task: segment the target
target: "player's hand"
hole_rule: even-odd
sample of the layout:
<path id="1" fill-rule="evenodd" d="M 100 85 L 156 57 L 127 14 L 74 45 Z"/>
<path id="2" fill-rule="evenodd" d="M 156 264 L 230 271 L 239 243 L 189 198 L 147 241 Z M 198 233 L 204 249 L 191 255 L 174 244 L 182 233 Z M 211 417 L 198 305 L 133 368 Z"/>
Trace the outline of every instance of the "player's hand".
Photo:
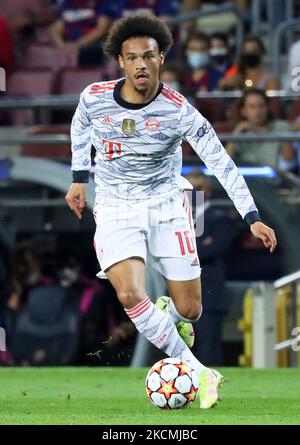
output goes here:
<path id="1" fill-rule="evenodd" d="M 84 208 L 86 205 L 86 193 L 85 184 L 83 183 L 72 183 L 67 194 L 65 198 L 70 208 L 76 215 L 79 219 L 82 219 L 82 212 Z"/>
<path id="2" fill-rule="evenodd" d="M 274 230 L 269 227 L 261 222 L 260 221 L 253 223 L 250 227 L 250 229 L 253 235 L 257 238 L 262 240 L 264 244 L 265 247 L 269 249 L 271 253 L 275 250 L 277 243 L 276 236 Z"/>

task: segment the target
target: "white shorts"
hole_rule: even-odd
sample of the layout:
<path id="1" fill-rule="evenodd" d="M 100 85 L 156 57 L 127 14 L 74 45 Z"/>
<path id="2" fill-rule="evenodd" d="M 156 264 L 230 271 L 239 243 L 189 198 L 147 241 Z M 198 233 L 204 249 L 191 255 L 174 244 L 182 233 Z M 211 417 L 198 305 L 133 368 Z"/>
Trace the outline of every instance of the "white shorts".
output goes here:
<path id="1" fill-rule="evenodd" d="M 116 205 L 104 205 L 96 199 L 94 209 L 94 213 L 96 224 L 96 230 L 94 240 L 94 244 L 98 260 L 102 271 L 96 275 L 100 278 L 106 278 L 105 271 L 114 264 L 131 257 L 141 257 L 145 263 L 149 260 L 152 267 L 168 279 L 179 281 L 191 280 L 199 277 L 201 271 L 197 251 L 191 210 L 187 194 L 180 190 L 173 197 L 150 203 L 140 203 Z"/>

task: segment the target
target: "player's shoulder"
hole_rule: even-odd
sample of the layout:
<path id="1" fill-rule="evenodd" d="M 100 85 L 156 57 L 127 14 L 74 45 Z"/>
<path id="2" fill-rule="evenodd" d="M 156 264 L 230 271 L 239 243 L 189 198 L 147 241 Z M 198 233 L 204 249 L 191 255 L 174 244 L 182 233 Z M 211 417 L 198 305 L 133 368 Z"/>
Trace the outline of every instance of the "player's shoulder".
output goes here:
<path id="1" fill-rule="evenodd" d="M 181 108 L 185 106 L 187 102 L 186 98 L 181 94 L 166 84 L 164 82 L 163 85 L 161 92 L 163 99 L 170 104 L 178 108 Z"/>
<path id="2" fill-rule="evenodd" d="M 86 97 L 91 96 L 98 96 L 103 94 L 108 93 L 113 91 L 116 85 L 121 79 L 117 79 L 115 80 L 107 81 L 95 82 L 89 85 L 83 90 L 82 95 L 82 96 Z"/>

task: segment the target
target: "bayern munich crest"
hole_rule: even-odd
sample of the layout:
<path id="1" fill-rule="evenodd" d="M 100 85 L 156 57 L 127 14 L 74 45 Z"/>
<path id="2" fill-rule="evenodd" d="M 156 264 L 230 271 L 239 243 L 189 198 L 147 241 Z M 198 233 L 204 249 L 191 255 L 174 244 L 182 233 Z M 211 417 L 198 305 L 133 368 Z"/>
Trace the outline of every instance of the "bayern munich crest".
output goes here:
<path id="1" fill-rule="evenodd" d="M 149 118 L 146 120 L 145 127 L 150 131 L 154 131 L 158 129 L 160 125 L 157 119 L 155 118 Z"/>

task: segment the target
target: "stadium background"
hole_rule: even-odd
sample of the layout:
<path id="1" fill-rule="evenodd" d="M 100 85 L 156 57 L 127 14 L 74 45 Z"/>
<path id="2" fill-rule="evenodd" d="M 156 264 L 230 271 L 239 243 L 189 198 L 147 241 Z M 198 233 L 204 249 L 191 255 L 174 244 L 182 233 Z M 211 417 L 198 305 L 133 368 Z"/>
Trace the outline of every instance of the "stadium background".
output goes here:
<path id="1" fill-rule="evenodd" d="M 161 355 L 137 337 L 132 325 L 124 314 L 109 283 L 95 279 L 98 267 L 93 248 L 94 221 L 92 213 L 93 199 L 93 183 L 92 174 L 88 190 L 88 207 L 81 222 L 67 208 L 64 197 L 71 181 L 69 132 L 71 118 L 83 88 L 94 81 L 111 80 L 122 76 L 115 63 L 101 53 L 101 43 L 112 22 L 120 16 L 150 10 L 170 24 L 175 43 L 162 70 L 162 79 L 186 95 L 203 115 L 207 117 L 243 172 L 265 222 L 274 228 L 278 236 L 278 246 L 272 256 L 253 238 L 222 189 L 206 170 L 188 145 L 183 148 L 183 171 L 199 190 L 205 190 L 208 202 L 206 232 L 198 241 L 199 256 L 202 260 L 206 315 L 197 327 L 198 337 L 194 352 L 208 365 L 229 366 L 280 367 L 299 367 L 300 354 L 288 344 L 277 352 L 273 346 L 296 335 L 292 329 L 300 325 L 300 294 L 298 288 L 300 265 L 300 179 L 300 78 L 300 5 L 299 1 L 253 0 L 207 2 L 198 0 L 167 1 L 114 1 L 110 6 L 100 1 L 2 0 L 0 10 L 0 65 L 6 71 L 1 70 L 0 92 L 0 325 L 6 332 L 6 347 L 0 353 L 0 365 L 4 367 L 61 365 L 122 366 L 149 366 Z M 270 119 L 262 125 L 243 127 L 245 115 L 241 116 L 240 102 L 246 91 L 253 88 L 266 92 Z M 153 299 L 165 293 L 161 279 L 148 270 L 148 291 Z M 260 62 L 251 66 L 242 57 L 248 42 L 260 56 Z M 95 30 L 95 39 L 87 45 L 84 37 Z M 255 91 L 252 97 L 266 104 L 264 97 Z M 206 53 L 206 62 L 200 62 L 195 53 Z M 81 9 L 89 10 L 89 19 L 80 15 Z"/>

